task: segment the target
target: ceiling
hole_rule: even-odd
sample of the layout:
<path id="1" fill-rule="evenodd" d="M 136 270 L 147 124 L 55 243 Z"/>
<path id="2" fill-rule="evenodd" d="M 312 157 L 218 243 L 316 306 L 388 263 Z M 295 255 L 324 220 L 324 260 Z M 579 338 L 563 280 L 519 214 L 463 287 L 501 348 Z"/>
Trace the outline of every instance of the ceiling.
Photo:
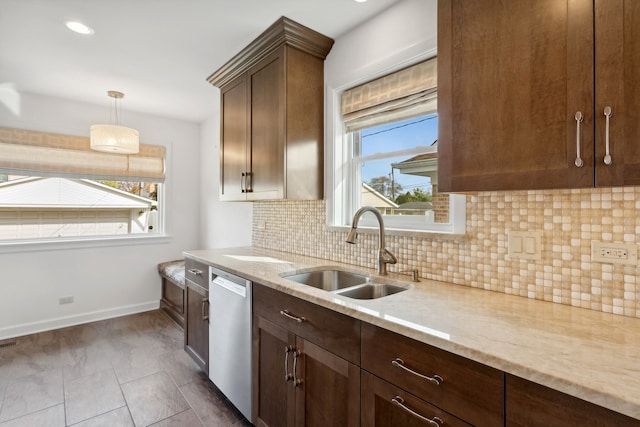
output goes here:
<path id="1" fill-rule="evenodd" d="M 0 0 L 0 109 L 4 93 L 26 92 L 70 99 L 110 107 L 107 90 L 118 90 L 126 94 L 121 104 L 123 111 L 131 110 L 196 122 L 206 120 L 216 109 L 213 87 L 205 79 L 280 17 L 286 16 L 334 39 L 400 0 L 372 0 L 362 3 L 349 0 Z M 85 36 L 71 32 L 64 24 L 70 20 L 80 21 L 94 29 L 94 35 Z"/>

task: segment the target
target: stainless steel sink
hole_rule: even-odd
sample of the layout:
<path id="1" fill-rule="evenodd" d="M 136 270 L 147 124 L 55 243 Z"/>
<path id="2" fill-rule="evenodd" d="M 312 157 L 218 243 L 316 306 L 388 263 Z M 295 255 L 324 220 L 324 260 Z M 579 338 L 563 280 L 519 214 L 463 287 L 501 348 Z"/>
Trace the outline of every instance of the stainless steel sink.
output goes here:
<path id="1" fill-rule="evenodd" d="M 369 277 L 363 274 L 335 269 L 323 269 L 310 270 L 305 272 L 291 273 L 293 274 L 285 273 L 280 276 L 292 281 L 328 291 L 334 291 L 367 283 L 371 280 Z"/>
<path id="2" fill-rule="evenodd" d="M 409 284 L 396 283 L 392 284 L 388 283 L 373 283 L 367 274 L 343 270 L 333 267 L 318 267 L 311 269 L 286 273 L 282 273 L 280 276 L 288 280 L 327 291 L 342 296 L 355 299 L 376 299 L 397 293 L 412 288 Z"/>
<path id="3" fill-rule="evenodd" d="M 378 283 L 370 283 L 337 291 L 334 293 L 347 297 L 357 299 L 375 299 L 383 297 L 407 290 L 409 288 L 394 285 Z"/>

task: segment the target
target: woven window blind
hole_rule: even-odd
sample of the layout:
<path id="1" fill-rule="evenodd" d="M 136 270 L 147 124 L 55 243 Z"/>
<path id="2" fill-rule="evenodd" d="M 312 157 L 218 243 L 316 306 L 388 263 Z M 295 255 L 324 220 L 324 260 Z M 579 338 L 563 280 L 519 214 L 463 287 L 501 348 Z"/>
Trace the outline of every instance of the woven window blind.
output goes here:
<path id="1" fill-rule="evenodd" d="M 165 147 L 153 145 L 141 144 L 139 153 L 130 155 L 103 153 L 90 150 L 89 138 L 59 134 L 0 127 L 0 173 L 29 176 L 50 176 L 74 178 L 132 181 L 165 182 Z"/>
<path id="2" fill-rule="evenodd" d="M 347 131 L 351 132 L 423 115 L 437 113 L 437 58 L 433 58 L 347 90 L 343 92 L 341 100 L 341 111 Z"/>

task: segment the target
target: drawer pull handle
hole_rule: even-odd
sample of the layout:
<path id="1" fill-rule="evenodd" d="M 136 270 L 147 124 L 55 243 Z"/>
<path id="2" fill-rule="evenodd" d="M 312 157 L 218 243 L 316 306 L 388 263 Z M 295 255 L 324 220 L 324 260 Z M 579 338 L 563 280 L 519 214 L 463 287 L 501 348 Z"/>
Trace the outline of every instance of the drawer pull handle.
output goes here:
<path id="1" fill-rule="evenodd" d="M 431 426 L 438 427 L 444 425 L 444 421 L 436 416 L 430 419 L 416 412 L 405 405 L 404 404 L 404 400 L 400 396 L 396 396 L 390 400 L 391 402 L 406 412 L 423 421 L 430 424 Z"/>
<path id="2" fill-rule="evenodd" d="M 603 161 L 605 165 L 611 165 L 612 159 L 610 153 L 610 118 L 612 115 L 612 110 L 610 106 L 606 106 L 604 109 L 604 114 L 606 118 L 605 142 L 605 155 Z"/>
<path id="3" fill-rule="evenodd" d="M 397 358 L 391 362 L 394 366 L 398 367 L 410 373 L 428 381 L 436 385 L 440 385 L 444 381 L 442 377 L 436 374 L 431 377 L 424 375 L 409 368 L 405 366 L 404 362 L 401 358 Z"/>
<path id="4" fill-rule="evenodd" d="M 301 354 L 302 353 L 298 350 L 294 350 L 293 373 L 293 385 L 294 387 L 298 387 L 302 382 L 302 380 L 296 377 L 297 372 L 297 361 Z"/>
<path id="5" fill-rule="evenodd" d="M 288 365 L 289 353 L 293 351 L 293 346 L 289 345 L 285 347 L 285 360 L 284 364 L 285 374 L 285 382 L 287 382 L 293 379 L 293 375 L 288 371 Z"/>
<path id="6" fill-rule="evenodd" d="M 196 276 L 202 276 L 203 272 L 202 270 L 196 269 L 189 269 L 188 272 Z"/>
<path id="7" fill-rule="evenodd" d="M 306 321 L 307 320 L 303 317 L 300 317 L 292 314 L 287 310 L 282 310 L 281 309 L 280 314 L 290 319 L 294 320 L 299 323 Z"/>

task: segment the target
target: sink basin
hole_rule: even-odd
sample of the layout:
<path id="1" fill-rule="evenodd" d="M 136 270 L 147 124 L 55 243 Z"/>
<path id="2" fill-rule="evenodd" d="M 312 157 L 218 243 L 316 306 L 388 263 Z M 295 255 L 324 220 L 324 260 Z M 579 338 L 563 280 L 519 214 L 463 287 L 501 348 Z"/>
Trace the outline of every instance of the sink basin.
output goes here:
<path id="1" fill-rule="evenodd" d="M 370 277 L 365 273 L 361 273 L 343 270 L 333 267 L 318 267 L 305 270 L 280 274 L 281 277 L 295 282 L 327 291 L 342 296 L 355 299 L 376 299 L 397 293 L 411 288 L 411 285 L 407 285 L 400 283 L 372 283 Z"/>
<path id="2" fill-rule="evenodd" d="M 408 288 L 389 284 L 375 283 L 369 283 L 341 290 L 335 292 L 336 294 L 355 299 L 375 299 L 390 295 L 407 290 Z"/>
<path id="3" fill-rule="evenodd" d="M 328 291 L 334 291 L 367 283 L 371 280 L 369 277 L 363 274 L 335 269 L 316 269 L 305 272 L 293 274 L 282 274 L 281 277 L 303 284 Z"/>

